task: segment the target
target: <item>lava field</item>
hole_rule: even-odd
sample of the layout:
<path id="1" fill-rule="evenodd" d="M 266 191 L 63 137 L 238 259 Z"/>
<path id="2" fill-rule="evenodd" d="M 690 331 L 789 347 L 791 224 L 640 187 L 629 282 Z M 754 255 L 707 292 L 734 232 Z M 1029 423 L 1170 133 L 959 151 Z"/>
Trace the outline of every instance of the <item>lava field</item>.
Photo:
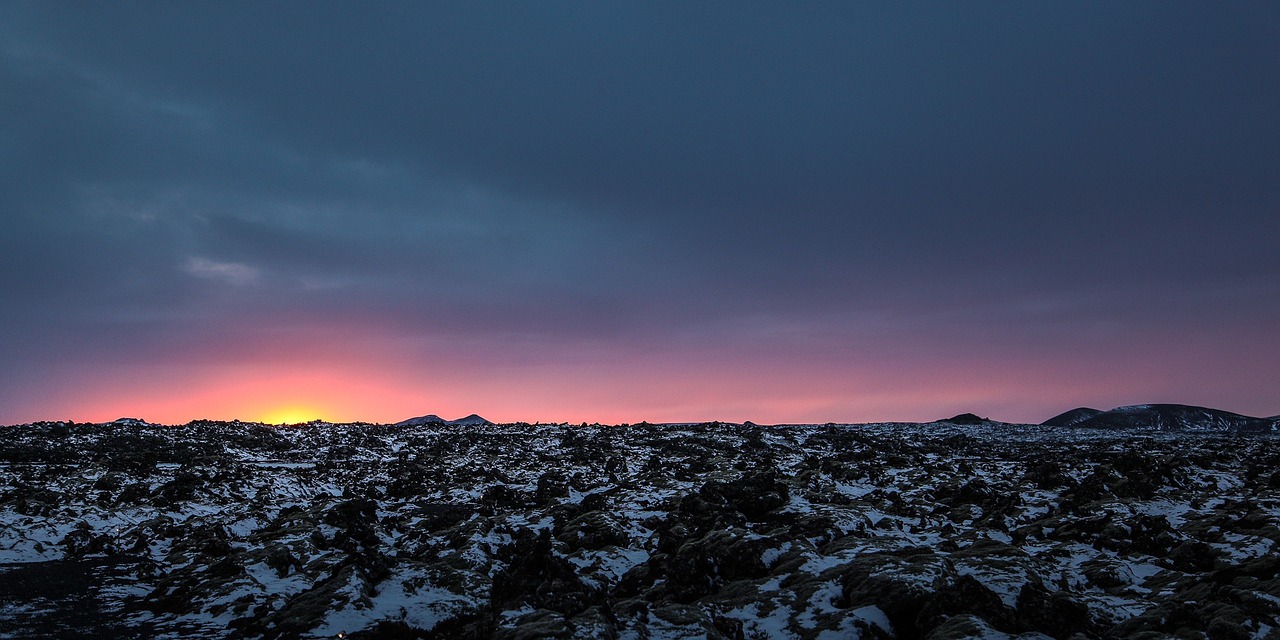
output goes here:
<path id="1" fill-rule="evenodd" d="M 871 638 L 1280 638 L 1280 448 L 1274 435 L 1226 430 L 1099 429 L 990 423 L 759 426 L 716 423 L 689 425 L 387 425 L 318 423 L 286 427 L 204 421 L 171 427 L 126 420 L 103 424 L 41 423 L 0 428 L 0 636 L 19 638 Z"/>

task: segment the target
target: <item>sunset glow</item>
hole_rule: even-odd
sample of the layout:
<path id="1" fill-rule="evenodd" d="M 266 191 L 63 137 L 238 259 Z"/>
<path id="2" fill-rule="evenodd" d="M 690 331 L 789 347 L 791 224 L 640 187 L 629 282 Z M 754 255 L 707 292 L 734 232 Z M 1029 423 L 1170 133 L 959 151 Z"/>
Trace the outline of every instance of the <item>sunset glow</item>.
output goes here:
<path id="1" fill-rule="evenodd" d="M 450 419 L 476 413 L 495 421 L 606 422 L 754 421 L 758 423 L 815 422 L 926 421 L 972 411 L 1006 420 L 1037 421 L 1090 399 L 1093 404 L 1112 406 L 1173 399 L 1205 404 L 1224 404 L 1248 411 L 1255 389 L 1244 387 L 1227 401 L 1177 389 L 1193 389 L 1198 376 L 1215 374 L 1211 355 L 1184 348 L 1167 354 L 1128 345 L 1130 364 L 1100 371 L 1089 356 L 1059 358 L 1051 368 L 1034 359 L 997 354 L 942 360 L 929 353 L 912 353 L 906 336 L 899 343 L 883 339 L 880 354 L 864 348 L 861 358 L 837 352 L 813 353 L 795 343 L 772 352 L 738 353 L 709 348 L 693 352 L 657 347 L 620 356 L 586 349 L 549 354 L 533 344 L 478 360 L 474 348 L 454 354 L 438 350 L 417 356 L 433 366 L 416 366 L 391 360 L 362 363 L 354 356 L 346 366 L 318 361 L 296 363 L 206 366 L 197 374 L 177 368 L 158 368 L 107 376 L 65 373 L 71 392 L 51 391 L 8 406 L 13 422 L 51 418 L 98 422 L 128 416 L 166 424 L 180 424 L 194 419 L 249 420 L 271 423 L 298 423 L 312 420 L 393 422 L 431 413 Z M 1242 362 L 1254 357 L 1243 343 L 1235 356 Z M 799 370 L 786 363 L 802 357 L 809 365 Z M 1194 368 L 1179 367 L 1184 362 L 1200 363 Z"/>
<path id="2" fill-rule="evenodd" d="M 940 5 L 925 11 L 852 3 L 793 10 L 701 5 L 677 12 L 646 4 L 526 5 L 504 8 L 408 3 L 384 12 L 289 2 L 245 13 L 232 4 L 176 3 L 150 13 L 114 4 L 0 3 L 0 111 L 8 124 L 0 175 L 0 425 L 47 419 L 99 421 L 128 416 L 169 424 L 197 419 L 392 422 L 426 414 L 508 421 L 610 422 L 728 420 L 764 423 L 930 420 L 963 412 L 1034 422 L 1075 407 L 1171 401 L 1274 416 L 1280 359 L 1280 132 L 1274 9 L 1263 3 L 1212 10 L 1202 5 Z"/>
<path id="3" fill-rule="evenodd" d="M 255 420 L 268 424 L 296 424 L 308 422 L 321 419 L 320 412 L 315 410 L 296 406 L 290 406 L 272 410 Z"/>

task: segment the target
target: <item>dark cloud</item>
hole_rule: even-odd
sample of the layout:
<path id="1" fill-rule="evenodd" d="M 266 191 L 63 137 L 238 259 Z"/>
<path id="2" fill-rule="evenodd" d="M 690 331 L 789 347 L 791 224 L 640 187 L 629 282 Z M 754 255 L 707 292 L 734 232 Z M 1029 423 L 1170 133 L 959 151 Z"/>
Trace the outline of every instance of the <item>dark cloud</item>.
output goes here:
<path id="1" fill-rule="evenodd" d="M 1066 6 L 810 5 L 799 11 L 765 4 L 397 4 L 372 9 L 341 3 L 6 3 L 0 15 L 0 187 L 0 295 L 6 300 L 0 366 L 14 372 L 52 358 L 69 366 L 124 353 L 161 362 L 192 341 L 256 344 L 253 334 L 274 327 L 359 325 L 372 334 L 453 336 L 459 341 L 520 339 L 569 349 L 586 340 L 649 348 L 721 340 L 742 350 L 762 339 L 804 358 L 908 349 L 909 342 L 962 353 L 1055 354 L 1053 345 L 1097 356 L 1146 335 L 1194 335 L 1198 345 L 1276 337 L 1280 273 L 1274 239 L 1280 236 L 1279 10 L 1272 3 L 1089 3 Z"/>

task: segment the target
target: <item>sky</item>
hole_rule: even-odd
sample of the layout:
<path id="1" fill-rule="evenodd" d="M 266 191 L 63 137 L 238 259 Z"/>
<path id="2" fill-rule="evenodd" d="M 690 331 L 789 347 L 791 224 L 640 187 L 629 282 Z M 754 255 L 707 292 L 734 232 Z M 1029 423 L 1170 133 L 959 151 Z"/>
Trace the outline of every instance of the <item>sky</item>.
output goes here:
<path id="1" fill-rule="evenodd" d="M 450 418 L 475 412 L 495 421 L 701 421 L 810 422 L 927 421 L 963 412 L 1034 423 L 1071 408 L 1175 401 L 1266 417 L 1280 412 L 1280 5 L 1274 2 L 868 3 L 641 2 L 353 3 L 307 2 L 0 2 L 0 17 L 0 425 L 56 418 L 99 422 L 127 415 L 170 424 L 196 419 L 394 421 L 431 412 Z"/>

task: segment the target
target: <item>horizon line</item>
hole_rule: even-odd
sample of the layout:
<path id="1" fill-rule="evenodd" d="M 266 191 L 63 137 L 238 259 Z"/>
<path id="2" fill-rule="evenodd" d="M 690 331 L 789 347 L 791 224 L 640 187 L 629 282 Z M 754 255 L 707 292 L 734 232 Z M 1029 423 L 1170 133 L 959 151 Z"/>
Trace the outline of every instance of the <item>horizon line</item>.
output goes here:
<path id="1" fill-rule="evenodd" d="M 451 420 L 442 418 L 422 424 L 444 424 L 459 423 L 470 418 L 478 418 L 488 424 L 497 426 L 521 424 L 534 425 L 564 425 L 617 426 L 630 425 L 684 426 L 713 424 L 767 426 L 909 424 L 945 423 L 960 419 L 1002 424 L 1039 426 L 1052 419 L 1072 412 L 1085 409 L 1102 413 L 1119 409 L 1162 406 L 1174 406 L 1228 413 L 1247 418 L 1261 420 L 1280 420 L 1280 414 L 1265 416 L 1252 416 L 1222 409 L 1177 403 L 1139 403 L 1102 410 L 1081 406 L 1058 413 L 1040 422 L 1011 422 L 967 412 L 948 417 L 925 421 L 913 420 L 882 420 L 850 421 L 846 420 L 762 422 L 713 419 L 709 420 L 683 420 L 616 422 L 557 420 L 539 420 L 491 421 L 475 413 Z M 314 424 L 392 426 L 435 415 L 428 414 L 393 422 L 382 422 L 362 420 L 331 420 L 321 417 L 303 421 L 274 422 L 236 418 L 225 419 L 204 417 L 191 419 L 185 422 L 152 422 L 144 418 L 124 416 L 111 420 L 100 421 L 65 419 L 46 419 L 2 425 L 9 427 L 40 424 L 101 425 L 123 422 L 135 422 L 158 426 L 183 426 L 201 422 L 253 424 L 267 426 L 298 426 Z"/>

